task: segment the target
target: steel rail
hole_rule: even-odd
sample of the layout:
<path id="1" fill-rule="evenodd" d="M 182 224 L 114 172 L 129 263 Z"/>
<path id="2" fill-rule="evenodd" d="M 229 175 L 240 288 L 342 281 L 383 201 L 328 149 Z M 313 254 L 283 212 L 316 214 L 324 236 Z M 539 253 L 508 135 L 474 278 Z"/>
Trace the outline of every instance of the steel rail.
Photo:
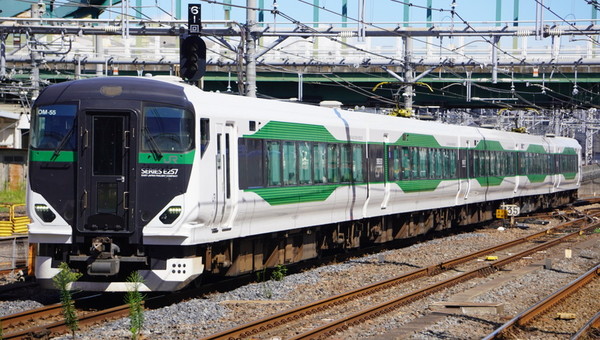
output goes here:
<path id="1" fill-rule="evenodd" d="M 486 276 L 498 271 L 501 267 L 518 260 L 535 252 L 545 249 L 576 236 L 580 234 L 580 230 L 568 234 L 557 239 L 537 246 L 517 254 L 491 265 L 473 270 L 450 279 L 434 284 L 420 290 L 406 294 L 400 297 L 360 311 L 317 328 L 292 338 L 293 340 L 300 339 L 318 339 L 331 336 L 350 327 L 364 322 L 372 318 L 377 317 L 390 312 L 401 306 L 434 293 L 440 290 L 469 280 L 473 278 Z M 587 230 L 597 227 L 600 223 L 599 222 L 585 228 Z"/>
<path id="2" fill-rule="evenodd" d="M 50 316 L 56 316 L 61 314 L 62 308 L 60 303 L 58 303 L 34 309 L 1 317 L 0 320 L 3 329 L 7 329 L 9 328 L 16 327 L 20 324 L 24 324 L 32 320 Z"/>
<path id="3" fill-rule="evenodd" d="M 493 332 L 486 336 L 483 340 L 490 340 L 499 338 L 508 330 L 516 326 L 521 326 L 526 324 L 538 316 L 542 314 L 561 300 L 575 292 L 595 278 L 600 275 L 600 263 L 587 272 L 546 298 L 515 317 Z"/>
<path id="4" fill-rule="evenodd" d="M 585 222 L 587 218 L 581 218 L 568 221 L 546 230 L 495 246 L 484 249 L 480 251 L 424 268 L 412 271 L 391 279 L 379 282 L 324 299 L 274 315 L 245 324 L 233 328 L 204 338 L 204 340 L 217 340 L 249 337 L 267 330 L 301 318 L 347 302 L 365 296 L 390 288 L 404 282 L 412 280 L 429 275 L 437 274 L 455 267 L 460 264 L 477 257 L 521 244 L 546 235 L 551 232 L 579 222 Z M 578 231 L 573 234 L 580 233 Z"/>
<path id="5" fill-rule="evenodd" d="M 32 335 L 46 335 L 50 337 L 71 332 L 64 321 L 59 321 L 48 325 L 37 326 L 35 327 L 3 335 L 3 339 L 22 339 L 31 338 Z M 95 312 L 88 313 L 79 317 L 78 321 L 80 325 L 85 325 L 97 323 L 99 321 L 103 321 L 107 319 L 120 318 L 129 314 L 129 305 L 122 305 Z"/>
<path id="6" fill-rule="evenodd" d="M 569 339 L 574 340 L 576 340 L 581 338 L 585 336 L 591 332 L 593 328 L 600 329 L 600 312 L 598 312 Z"/>

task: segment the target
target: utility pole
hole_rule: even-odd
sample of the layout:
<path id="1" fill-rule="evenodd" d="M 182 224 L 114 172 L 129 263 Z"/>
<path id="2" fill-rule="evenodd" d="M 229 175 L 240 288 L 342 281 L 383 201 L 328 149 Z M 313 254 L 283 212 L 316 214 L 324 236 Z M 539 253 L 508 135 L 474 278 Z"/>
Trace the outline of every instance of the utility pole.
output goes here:
<path id="1" fill-rule="evenodd" d="M 255 52 L 256 50 L 254 37 L 252 33 L 255 25 L 256 25 L 256 0 L 247 0 L 247 12 L 246 35 L 246 57 L 245 55 L 246 63 L 246 91 L 245 95 L 249 97 L 256 97 L 256 65 Z"/>
<path id="2" fill-rule="evenodd" d="M 403 36 L 404 48 L 404 79 L 406 83 L 405 90 L 403 94 L 404 98 L 404 108 L 406 111 L 407 115 L 412 115 L 413 99 L 413 73 L 414 71 L 412 65 L 412 38 L 408 36 Z"/>
<path id="3" fill-rule="evenodd" d="M 34 100 L 38 97 L 40 89 L 40 84 L 39 63 L 41 56 L 38 50 L 38 46 L 37 41 L 35 35 L 32 35 L 31 39 L 33 40 L 31 54 L 32 76 L 31 74 L 32 88 L 32 100 Z M 42 1 L 31 6 L 31 17 L 34 19 L 38 19 L 42 17 L 45 12 L 45 5 Z"/>
<path id="4" fill-rule="evenodd" d="M 0 34 L 0 79 L 4 79 L 6 75 L 6 40 L 7 34 Z"/>

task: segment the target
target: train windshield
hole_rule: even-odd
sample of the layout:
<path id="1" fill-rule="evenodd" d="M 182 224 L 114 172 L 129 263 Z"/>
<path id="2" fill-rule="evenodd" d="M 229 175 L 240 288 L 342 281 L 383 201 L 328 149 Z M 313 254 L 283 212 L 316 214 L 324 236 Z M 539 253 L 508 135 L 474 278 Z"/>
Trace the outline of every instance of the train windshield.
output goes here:
<path id="1" fill-rule="evenodd" d="M 149 151 L 162 153 L 185 152 L 194 149 L 194 121 L 192 113 L 184 109 L 175 107 L 163 106 L 145 106 L 144 113 L 142 135 L 142 147 L 144 151 Z"/>
<path id="2" fill-rule="evenodd" d="M 54 150 L 58 149 L 72 151 L 76 149 L 76 133 L 73 133 L 77 108 L 76 104 L 60 104 L 56 105 L 41 106 L 36 108 L 32 124 L 33 130 L 31 145 L 34 149 Z"/>

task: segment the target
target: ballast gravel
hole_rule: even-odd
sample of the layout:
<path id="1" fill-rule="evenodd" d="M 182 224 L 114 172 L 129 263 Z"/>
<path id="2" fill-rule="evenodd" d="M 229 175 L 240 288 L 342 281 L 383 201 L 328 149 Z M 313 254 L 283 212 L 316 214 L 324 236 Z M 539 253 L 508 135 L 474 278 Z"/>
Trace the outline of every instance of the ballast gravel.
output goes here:
<path id="1" fill-rule="evenodd" d="M 396 276 L 400 273 L 435 264 L 472 252 L 549 228 L 553 224 L 545 226 L 530 224 L 527 229 L 509 228 L 502 230 L 488 228 L 426 241 L 406 247 L 353 259 L 338 264 L 328 265 L 286 276 L 283 280 L 252 283 L 229 292 L 213 294 L 155 310 L 146 310 L 143 335 L 147 339 L 198 339 L 288 309 Z M 504 302 L 504 314 L 491 316 L 448 316 L 424 329 L 410 335 L 413 339 L 468 338 L 481 338 L 516 314 L 529 307 L 534 301 L 524 301 L 523 296 L 535 290 L 540 299 L 572 280 L 600 260 L 600 250 L 596 248 L 573 254 L 573 258 L 553 262 L 553 270 L 542 270 L 531 273 L 477 298 L 481 302 Z M 431 303 L 448 299 L 454 294 L 483 282 L 494 279 L 495 274 L 489 277 L 470 281 L 450 290 L 439 293 L 389 315 L 368 322 L 366 326 L 358 326 L 337 337 L 346 339 L 384 339 L 404 324 L 427 314 Z M 122 339 L 130 337 L 129 320 L 124 318 L 119 320 L 82 330 L 77 333 L 77 339 Z M 35 304 L 35 301 L 4 301 L 0 305 L 4 310 L 19 309 L 21 303 Z M 71 336 L 63 336 L 56 339 L 71 339 Z"/>

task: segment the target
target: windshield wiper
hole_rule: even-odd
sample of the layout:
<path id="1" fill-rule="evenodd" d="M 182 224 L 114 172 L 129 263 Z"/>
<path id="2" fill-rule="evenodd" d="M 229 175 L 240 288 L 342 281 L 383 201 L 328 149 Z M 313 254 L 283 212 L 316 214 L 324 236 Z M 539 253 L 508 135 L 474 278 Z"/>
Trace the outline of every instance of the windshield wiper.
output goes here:
<path id="1" fill-rule="evenodd" d="M 155 140 L 147 127 L 144 127 L 144 130 L 145 134 L 150 146 L 150 150 L 157 161 L 161 159 L 163 156 L 161 151 Z"/>
<path id="2" fill-rule="evenodd" d="M 60 154 L 60 153 L 73 133 L 73 132 L 75 128 L 75 124 L 73 124 L 73 125 L 67 133 L 62 139 L 55 149 L 52 156 L 51 155 L 50 161 L 54 161 Z"/>

